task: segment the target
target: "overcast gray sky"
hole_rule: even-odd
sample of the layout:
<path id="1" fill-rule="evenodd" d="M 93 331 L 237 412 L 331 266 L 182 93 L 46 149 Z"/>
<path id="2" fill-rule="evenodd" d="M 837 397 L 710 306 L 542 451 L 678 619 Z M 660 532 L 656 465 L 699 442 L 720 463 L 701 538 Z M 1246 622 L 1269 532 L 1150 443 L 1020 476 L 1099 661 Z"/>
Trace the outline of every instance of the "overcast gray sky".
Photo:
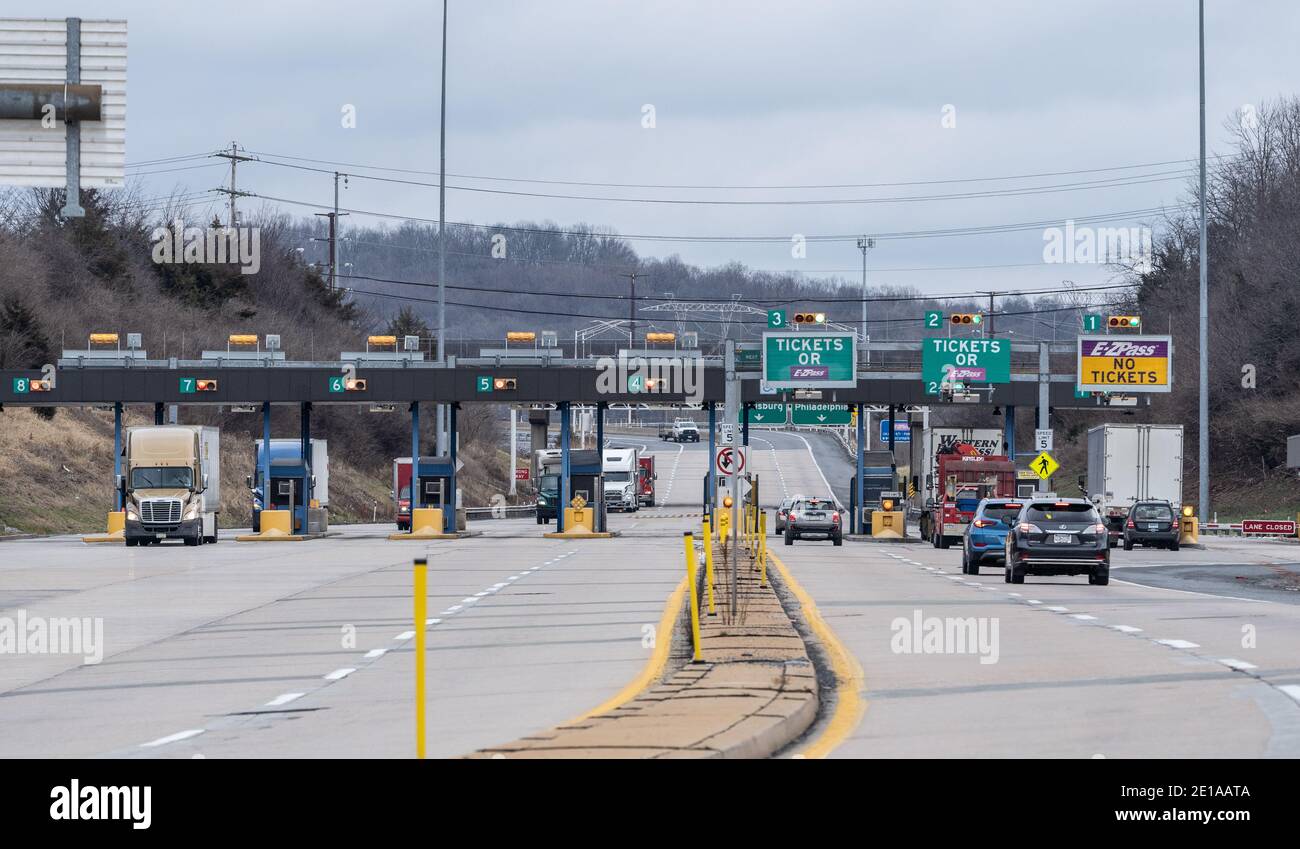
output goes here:
<path id="1" fill-rule="evenodd" d="M 666 2 L 452 0 L 449 37 L 448 172 L 460 175 L 642 184 L 772 186 L 949 180 L 1106 168 L 1189 159 L 1197 154 L 1196 3 L 1192 0 L 1060 2 Z M 219 3 L 98 0 L 86 5 L 5 2 L 3 15 L 125 17 L 129 22 L 128 161 L 134 163 L 213 149 L 236 140 L 250 151 L 436 172 L 440 4 L 432 1 L 229 0 Z M 629 203 L 448 191 L 447 219 L 483 223 L 534 220 L 608 225 L 625 234 L 782 237 L 769 243 L 636 241 L 638 252 L 712 265 L 735 260 L 762 269 L 840 270 L 856 280 L 861 257 L 853 242 L 808 244 L 806 258 L 792 258 L 790 236 L 920 231 L 1069 218 L 1171 205 L 1186 197 L 1187 182 L 1176 165 L 988 183 L 768 190 L 611 188 L 448 179 L 457 186 L 596 196 L 752 201 L 884 198 L 988 191 L 1128 177 L 1130 184 L 1012 196 L 840 205 L 697 205 Z M 872 280 L 943 292 L 1099 282 L 1111 275 L 1103 266 L 1044 264 L 1040 228 L 993 235 L 881 240 L 869 258 Z M 1300 72 L 1294 41 L 1300 25 L 1296 0 L 1208 1 L 1207 7 L 1208 117 L 1212 150 L 1225 148 L 1224 118 L 1234 110 L 1292 93 Z M 437 189 L 352 180 L 342 205 L 422 218 L 437 218 Z M 240 189 L 315 203 L 329 203 L 332 183 L 327 176 L 256 163 L 240 168 Z M 177 183 L 201 190 L 224 184 L 225 168 L 219 164 L 199 170 L 146 175 L 151 195 Z M 357 128 L 341 127 L 343 104 L 356 106 Z M 642 126 L 645 104 L 655 107 L 655 127 Z M 953 106 L 956 126 L 944 127 L 945 105 Z M 938 266 L 1007 266 L 926 270 Z"/>

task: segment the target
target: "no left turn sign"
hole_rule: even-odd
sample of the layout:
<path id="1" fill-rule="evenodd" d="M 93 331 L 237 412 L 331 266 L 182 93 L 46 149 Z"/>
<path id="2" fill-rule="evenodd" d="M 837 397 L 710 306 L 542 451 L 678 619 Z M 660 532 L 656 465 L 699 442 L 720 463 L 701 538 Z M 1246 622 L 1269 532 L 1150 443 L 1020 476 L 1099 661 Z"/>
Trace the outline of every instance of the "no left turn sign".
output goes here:
<path id="1" fill-rule="evenodd" d="M 746 456 L 742 448 L 727 446 L 716 449 L 715 466 L 719 473 L 726 475 L 740 474 L 745 469 Z"/>

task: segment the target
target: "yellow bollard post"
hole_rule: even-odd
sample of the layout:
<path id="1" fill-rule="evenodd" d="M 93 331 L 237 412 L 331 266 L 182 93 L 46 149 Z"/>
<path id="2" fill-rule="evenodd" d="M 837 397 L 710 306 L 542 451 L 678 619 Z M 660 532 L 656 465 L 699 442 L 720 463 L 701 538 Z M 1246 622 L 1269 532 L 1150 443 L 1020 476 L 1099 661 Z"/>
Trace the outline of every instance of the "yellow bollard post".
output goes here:
<path id="1" fill-rule="evenodd" d="M 696 562 L 693 537 L 691 531 L 685 531 L 684 537 L 686 560 L 686 569 L 689 591 L 691 622 L 693 646 L 693 660 L 698 661 L 702 660 L 700 641 L 698 596 L 696 585 L 697 566 Z"/>
<path id="2" fill-rule="evenodd" d="M 713 544 L 712 537 L 711 524 L 707 515 L 703 521 L 703 533 L 705 554 L 707 594 L 708 598 L 709 615 L 716 615 L 714 591 Z"/>
<path id="3" fill-rule="evenodd" d="M 414 559 L 414 603 L 415 671 L 416 753 L 417 759 L 425 759 L 426 751 L 426 699 L 425 668 L 426 664 L 427 560 L 423 558 Z"/>
<path id="4" fill-rule="evenodd" d="M 758 557 L 760 565 L 760 586 L 766 586 L 767 545 L 766 532 L 766 513 L 764 512 L 759 514 L 759 555 Z"/>

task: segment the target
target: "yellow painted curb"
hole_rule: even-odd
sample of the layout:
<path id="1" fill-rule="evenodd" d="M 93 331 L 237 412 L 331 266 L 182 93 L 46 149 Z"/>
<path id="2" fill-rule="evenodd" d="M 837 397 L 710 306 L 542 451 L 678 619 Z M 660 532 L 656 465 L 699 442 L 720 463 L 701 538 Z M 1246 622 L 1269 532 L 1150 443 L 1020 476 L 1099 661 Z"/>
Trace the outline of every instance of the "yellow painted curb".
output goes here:
<path id="1" fill-rule="evenodd" d="M 605 702 L 565 724 L 571 724 L 615 709 L 632 700 L 644 690 L 661 678 L 669 660 L 674 627 L 681 610 L 687 589 L 687 580 L 683 578 L 668 599 L 657 627 L 655 647 L 645 666 L 637 677 L 631 681 L 617 694 Z"/>
<path id="2" fill-rule="evenodd" d="M 768 556 L 777 567 L 786 585 L 799 601 L 806 621 L 826 653 L 836 677 L 836 697 L 834 710 L 823 730 L 793 756 L 807 758 L 824 758 L 845 741 L 859 724 L 869 704 L 865 698 L 865 673 L 855 657 L 840 641 L 822 617 L 813 599 L 795 579 L 783 562 L 775 553 L 769 552 Z"/>

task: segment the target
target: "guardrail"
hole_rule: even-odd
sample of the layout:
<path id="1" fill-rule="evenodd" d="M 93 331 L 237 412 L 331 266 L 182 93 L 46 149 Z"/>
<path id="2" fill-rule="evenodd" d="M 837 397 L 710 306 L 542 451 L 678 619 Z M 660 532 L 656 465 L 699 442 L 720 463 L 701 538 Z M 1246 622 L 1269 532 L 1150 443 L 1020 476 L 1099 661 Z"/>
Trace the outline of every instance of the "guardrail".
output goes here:
<path id="1" fill-rule="evenodd" d="M 464 508 L 467 520 L 518 518 L 535 515 L 536 509 L 536 503 L 524 505 L 505 505 L 494 507 L 478 507 Z"/>

